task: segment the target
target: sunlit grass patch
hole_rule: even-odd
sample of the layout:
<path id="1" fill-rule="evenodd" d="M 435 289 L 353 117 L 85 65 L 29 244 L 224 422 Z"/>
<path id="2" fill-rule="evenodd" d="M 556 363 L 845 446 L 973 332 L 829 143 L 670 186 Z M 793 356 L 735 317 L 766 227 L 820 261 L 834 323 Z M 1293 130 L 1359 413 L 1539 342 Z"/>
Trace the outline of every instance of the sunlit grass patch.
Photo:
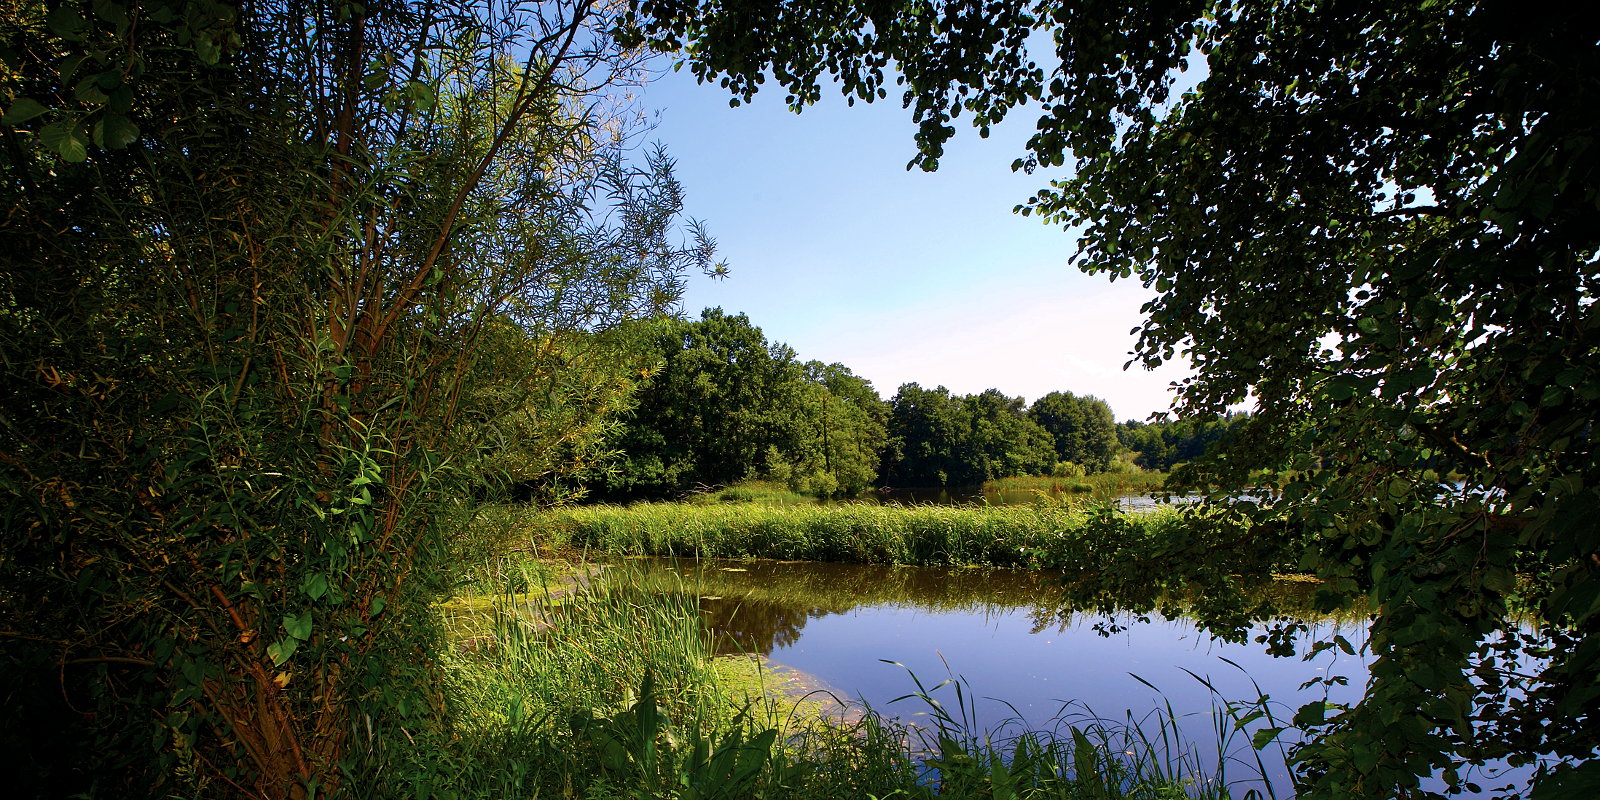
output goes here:
<path id="1" fill-rule="evenodd" d="M 1079 477 L 1021 476 L 998 479 L 985 482 L 982 489 L 987 493 L 1037 492 L 1052 496 L 1069 498 L 1078 497 L 1092 501 L 1110 500 L 1129 495 L 1147 495 L 1162 489 L 1167 474 L 1158 472 L 1107 472 Z"/>
<path id="2" fill-rule="evenodd" d="M 558 510 L 539 516 L 525 529 L 541 547 L 619 555 L 650 555 L 713 558 L 750 558 L 917 565 L 975 565 L 1029 568 L 1048 566 L 1070 538 L 1094 518 L 1094 508 L 1039 505 L 992 506 L 882 506 L 862 503 L 837 506 L 767 506 L 752 504 L 701 506 L 660 503 L 625 506 L 590 506 Z M 1149 532 L 1178 520 L 1171 508 L 1128 515 L 1134 530 Z"/>

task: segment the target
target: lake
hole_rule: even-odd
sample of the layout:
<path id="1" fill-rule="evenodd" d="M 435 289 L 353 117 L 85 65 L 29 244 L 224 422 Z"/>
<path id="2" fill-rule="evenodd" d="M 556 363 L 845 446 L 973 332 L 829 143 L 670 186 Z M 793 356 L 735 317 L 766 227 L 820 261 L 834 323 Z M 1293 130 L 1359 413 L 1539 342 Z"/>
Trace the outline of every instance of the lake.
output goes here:
<path id="1" fill-rule="evenodd" d="M 1359 654 L 1325 653 L 1313 662 L 1268 656 L 1259 643 L 1231 644 L 1210 637 L 1186 620 L 1079 617 L 1056 607 L 1056 574 L 1010 570 L 925 568 L 800 562 L 628 559 L 624 568 L 644 570 L 644 584 L 658 590 L 694 594 L 721 653 L 761 657 L 770 670 L 799 673 L 789 682 L 827 692 L 908 722 L 926 722 L 927 703 L 917 698 L 894 701 L 918 690 L 912 674 L 928 689 L 949 678 L 960 680 L 974 728 L 992 731 L 1055 728 L 1065 719 L 1081 723 L 1089 714 L 1115 722 L 1143 718 L 1170 707 L 1186 737 L 1213 770 L 1218 739 L 1214 709 L 1227 701 L 1253 701 L 1265 693 L 1275 713 L 1287 719 L 1303 704 L 1314 701 L 1353 702 L 1366 679 L 1365 625 L 1312 619 L 1314 637 L 1345 636 Z M 1259 783 L 1258 765 L 1245 737 L 1236 735 L 1228 746 L 1240 760 L 1226 764 L 1228 781 L 1252 778 L 1234 796 Z M 1267 775 L 1279 797 L 1288 793 L 1289 779 L 1280 752 L 1271 748 L 1264 754 Z M 1349 679 L 1349 686 L 1299 688 L 1330 670 Z M 955 687 L 947 685 L 931 694 L 957 715 Z M 1306 584 L 1284 584 L 1284 593 L 1307 592 Z"/>

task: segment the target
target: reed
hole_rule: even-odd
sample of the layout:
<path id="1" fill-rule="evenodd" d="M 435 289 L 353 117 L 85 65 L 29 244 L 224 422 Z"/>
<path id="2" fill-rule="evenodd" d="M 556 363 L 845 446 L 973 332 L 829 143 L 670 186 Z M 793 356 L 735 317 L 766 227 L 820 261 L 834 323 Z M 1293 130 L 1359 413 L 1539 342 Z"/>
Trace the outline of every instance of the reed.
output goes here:
<path id="1" fill-rule="evenodd" d="M 1147 495 L 1162 489 L 1167 474 L 1159 472 L 1107 472 L 1080 477 L 1018 476 L 987 481 L 983 485 L 984 493 L 1038 492 L 1054 496 L 1070 498 L 1076 496 L 1092 501 L 1112 500 L 1127 495 Z"/>
<path id="2" fill-rule="evenodd" d="M 683 496 L 684 502 L 700 505 L 723 503 L 759 503 L 769 505 L 808 505 L 818 503 L 817 498 L 796 492 L 780 482 L 754 480 L 741 482 L 728 487 L 716 486 L 690 492 Z"/>
<path id="3" fill-rule="evenodd" d="M 570 508 L 527 518 L 522 533 L 545 550 L 587 551 L 619 555 L 796 560 L 883 564 L 1041 568 L 1061 566 L 1066 546 L 1078 532 L 1097 518 L 1095 508 L 1038 505 L 992 506 L 885 506 L 866 504 L 831 506 L 766 506 L 755 504 L 700 506 L 664 503 Z M 1128 516 L 1143 535 L 1154 535 L 1164 526 L 1179 524 L 1176 511 L 1161 509 Z"/>

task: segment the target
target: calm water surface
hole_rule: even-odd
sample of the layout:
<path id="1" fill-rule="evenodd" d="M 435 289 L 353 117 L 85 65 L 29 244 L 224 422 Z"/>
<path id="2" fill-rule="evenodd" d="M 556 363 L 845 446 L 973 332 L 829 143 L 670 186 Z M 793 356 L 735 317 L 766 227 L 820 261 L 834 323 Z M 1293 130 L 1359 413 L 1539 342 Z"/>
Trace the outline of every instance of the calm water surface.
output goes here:
<path id="1" fill-rule="evenodd" d="M 1299 685 L 1332 670 L 1350 681 L 1325 696 L 1335 702 L 1355 701 L 1367 676 L 1364 655 L 1325 654 L 1314 662 L 1268 657 L 1260 644 L 1229 644 L 1210 637 L 1185 620 L 1118 618 L 1109 637 L 1095 627 L 1107 620 L 1060 613 L 1054 574 L 1008 570 L 951 569 L 832 564 L 644 559 L 628 562 L 652 573 L 653 585 L 694 593 L 722 652 L 765 656 L 774 666 L 807 674 L 807 683 L 913 723 L 928 706 L 916 698 L 890 702 L 917 690 L 908 670 L 929 688 L 952 676 L 964 681 L 979 729 L 997 730 L 1006 725 L 1052 729 L 1070 701 L 1069 714 L 1090 712 L 1107 720 L 1139 719 L 1170 703 L 1188 737 L 1203 750 L 1216 751 L 1212 706 L 1224 700 L 1253 700 L 1264 692 L 1285 719 L 1304 703 L 1325 699 L 1320 687 L 1301 690 Z M 1314 623 L 1314 635 L 1330 638 L 1340 632 L 1360 651 L 1365 626 L 1344 626 L 1326 620 Z M 1281 791 L 1289 784 L 1280 758 L 1269 761 L 1269 772 Z M 933 694 L 955 713 L 955 688 L 947 685 Z M 1285 593 L 1304 592 L 1303 587 L 1284 586 Z"/>
<path id="2" fill-rule="evenodd" d="M 1184 619 L 1106 619 L 1065 614 L 1056 606 L 1056 574 L 1008 570 L 896 567 L 798 562 L 629 559 L 625 568 L 644 570 L 644 584 L 654 590 L 694 594 L 722 653 L 761 656 L 772 669 L 803 674 L 800 682 L 914 724 L 925 723 L 926 704 L 915 698 L 891 702 L 917 690 L 911 672 L 929 689 L 949 677 L 961 680 L 979 730 L 1057 729 L 1064 713 L 1078 725 L 1089 711 L 1103 720 L 1143 719 L 1169 707 L 1209 770 L 1216 770 L 1216 706 L 1226 701 L 1248 702 L 1267 694 L 1275 713 L 1288 720 L 1302 704 L 1326 699 L 1336 703 L 1356 702 L 1368 677 L 1364 617 L 1348 622 L 1308 616 L 1312 639 L 1326 640 L 1342 634 L 1358 654 L 1329 650 L 1314 660 L 1269 657 L 1260 643 L 1232 644 L 1213 638 Z M 1234 797 L 1261 785 L 1247 737 L 1235 736 L 1225 778 L 1236 783 Z M 1280 753 L 1271 748 L 1262 754 L 1277 797 L 1288 797 L 1292 787 Z M 1274 588 L 1283 609 L 1309 598 L 1308 585 L 1287 583 Z M 1527 781 L 1532 767 L 1500 774 L 1494 785 Z M 1346 677 L 1348 685 L 1300 687 L 1329 673 Z M 946 685 L 932 694 L 955 714 L 955 687 Z M 1438 792 L 1444 783 L 1433 779 L 1424 786 Z"/>

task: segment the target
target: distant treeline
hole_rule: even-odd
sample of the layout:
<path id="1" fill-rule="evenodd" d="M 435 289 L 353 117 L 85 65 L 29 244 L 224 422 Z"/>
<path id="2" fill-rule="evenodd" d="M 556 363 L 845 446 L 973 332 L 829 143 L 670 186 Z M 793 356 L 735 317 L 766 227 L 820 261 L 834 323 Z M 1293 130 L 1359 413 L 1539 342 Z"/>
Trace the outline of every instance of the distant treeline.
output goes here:
<path id="1" fill-rule="evenodd" d="M 789 346 L 771 342 L 743 315 L 727 315 L 720 309 L 706 309 L 699 320 L 663 319 L 650 322 L 640 363 L 656 365 L 614 441 L 617 454 L 585 481 L 592 498 L 611 500 L 666 497 L 696 488 L 759 478 L 783 483 L 796 491 L 822 496 L 855 494 L 874 486 L 918 487 L 976 485 L 988 480 L 1024 475 L 1079 475 L 1121 470 L 1163 470 L 1199 455 L 1240 417 L 1205 422 L 1116 423 L 1110 406 L 1100 398 L 1057 391 L 1028 404 L 993 389 L 966 396 L 907 382 L 886 402 L 871 384 L 843 365 L 801 361 Z"/>

